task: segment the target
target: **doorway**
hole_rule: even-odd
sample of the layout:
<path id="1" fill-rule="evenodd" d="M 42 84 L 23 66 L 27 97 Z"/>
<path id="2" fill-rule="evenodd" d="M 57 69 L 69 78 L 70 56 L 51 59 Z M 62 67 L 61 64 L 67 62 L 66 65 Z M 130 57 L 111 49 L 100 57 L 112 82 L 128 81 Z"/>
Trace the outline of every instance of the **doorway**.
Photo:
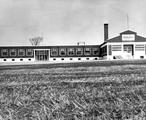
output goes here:
<path id="1" fill-rule="evenodd" d="M 133 45 L 124 45 L 124 52 L 130 54 L 132 57 L 134 54 Z"/>
<path id="2" fill-rule="evenodd" d="M 40 61 L 45 61 L 49 60 L 49 50 L 35 50 L 35 60 Z"/>

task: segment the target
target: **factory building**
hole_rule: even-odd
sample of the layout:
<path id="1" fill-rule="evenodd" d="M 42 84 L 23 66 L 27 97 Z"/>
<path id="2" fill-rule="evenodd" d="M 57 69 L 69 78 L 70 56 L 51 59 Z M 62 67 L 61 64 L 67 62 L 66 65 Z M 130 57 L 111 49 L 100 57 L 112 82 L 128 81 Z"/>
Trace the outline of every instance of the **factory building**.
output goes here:
<path id="1" fill-rule="evenodd" d="M 136 32 L 129 30 L 120 33 L 119 36 L 109 39 L 108 36 L 108 24 L 104 24 L 104 42 L 100 45 L 82 45 L 76 44 L 78 45 L 60 46 L 1 46 L 0 49 L 0 62 L 31 62 L 44 61 L 48 62 L 63 61 L 86 61 L 103 60 L 123 59 L 146 59 L 146 38 L 143 37 L 138 35 L 137 34 Z"/>

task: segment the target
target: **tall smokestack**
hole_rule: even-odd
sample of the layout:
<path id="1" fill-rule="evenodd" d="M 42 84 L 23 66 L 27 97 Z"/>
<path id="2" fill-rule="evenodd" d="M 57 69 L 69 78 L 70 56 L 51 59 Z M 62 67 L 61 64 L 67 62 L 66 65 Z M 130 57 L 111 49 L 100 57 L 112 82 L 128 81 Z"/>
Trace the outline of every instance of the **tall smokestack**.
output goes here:
<path id="1" fill-rule="evenodd" d="M 108 24 L 106 22 L 104 25 L 104 42 L 108 40 Z"/>

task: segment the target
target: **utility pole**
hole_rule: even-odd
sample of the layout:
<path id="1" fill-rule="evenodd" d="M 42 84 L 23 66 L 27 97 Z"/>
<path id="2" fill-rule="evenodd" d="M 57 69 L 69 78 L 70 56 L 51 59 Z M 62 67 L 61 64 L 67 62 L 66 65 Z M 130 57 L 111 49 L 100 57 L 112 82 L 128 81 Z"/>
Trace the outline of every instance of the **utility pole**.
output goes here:
<path id="1" fill-rule="evenodd" d="M 129 17 L 127 13 L 127 28 L 129 31 Z"/>

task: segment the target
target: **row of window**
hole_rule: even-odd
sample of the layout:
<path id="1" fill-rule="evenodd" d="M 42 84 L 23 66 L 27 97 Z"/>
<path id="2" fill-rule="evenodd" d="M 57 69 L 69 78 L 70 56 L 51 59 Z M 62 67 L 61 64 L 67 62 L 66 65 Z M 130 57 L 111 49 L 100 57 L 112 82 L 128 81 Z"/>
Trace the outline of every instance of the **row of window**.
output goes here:
<path id="1" fill-rule="evenodd" d="M 138 45 L 135 45 L 135 51 L 144 51 L 145 49 L 145 45 L 140 44 L 136 44 Z M 122 50 L 122 46 L 120 45 L 112 45 L 112 51 L 121 51 Z M 125 45 L 123 49 L 125 50 L 123 51 L 132 51 L 133 48 L 132 45 L 127 45 L 126 46 Z"/>
<path id="2" fill-rule="evenodd" d="M 91 48 L 93 49 L 89 48 L 83 48 L 85 49 L 81 48 L 75 48 L 77 49 L 73 48 L 67 48 L 69 49 L 64 48 L 60 48 L 59 51 L 59 55 L 61 56 L 70 55 L 68 56 L 79 55 L 83 55 L 84 52 L 84 55 L 89 55 L 93 54 L 94 55 L 98 55 L 99 53 L 99 49 L 97 48 Z M 54 56 L 58 56 L 58 49 L 57 48 L 53 48 L 52 50 L 51 48 L 51 55 Z"/>
<path id="3" fill-rule="evenodd" d="M 24 55 L 29 56 L 33 56 L 33 49 L 26 49 L 26 52 L 25 49 L 18 49 L 18 53 L 17 55 L 17 50 L 15 49 L 10 49 L 8 52 L 8 49 L 2 49 L 1 52 L 1 56 L 5 56 L 4 57 L 11 55 L 9 56 L 18 56 L 16 55 L 21 56 L 26 56 Z"/>
<path id="4" fill-rule="evenodd" d="M 83 48 L 85 49 L 81 48 L 75 48 L 77 49 L 73 48 L 67 48 L 69 49 L 64 48 L 60 48 L 58 52 L 58 48 L 54 48 L 52 49 L 51 50 L 51 55 L 54 56 L 59 56 L 57 55 L 63 56 L 67 55 L 71 56 L 76 55 L 83 55 L 84 52 L 84 55 L 91 55 L 91 53 L 94 55 L 98 55 L 99 53 L 99 49 L 97 48 L 91 48 L 93 49 L 89 48 Z M 27 50 L 23 49 L 18 49 L 18 54 L 16 49 L 9 49 L 11 50 L 6 49 L 2 49 L 1 52 L 1 56 L 5 56 L 3 57 L 9 56 L 9 55 L 13 57 L 18 55 L 19 56 L 26 56 L 24 55 L 29 56 L 33 56 L 34 52 L 33 53 L 33 49 L 25 49 Z M 47 51 L 45 54 L 48 54 Z M 44 54 L 44 52 L 42 53 Z M 58 53 L 59 51 L 59 55 Z"/>

